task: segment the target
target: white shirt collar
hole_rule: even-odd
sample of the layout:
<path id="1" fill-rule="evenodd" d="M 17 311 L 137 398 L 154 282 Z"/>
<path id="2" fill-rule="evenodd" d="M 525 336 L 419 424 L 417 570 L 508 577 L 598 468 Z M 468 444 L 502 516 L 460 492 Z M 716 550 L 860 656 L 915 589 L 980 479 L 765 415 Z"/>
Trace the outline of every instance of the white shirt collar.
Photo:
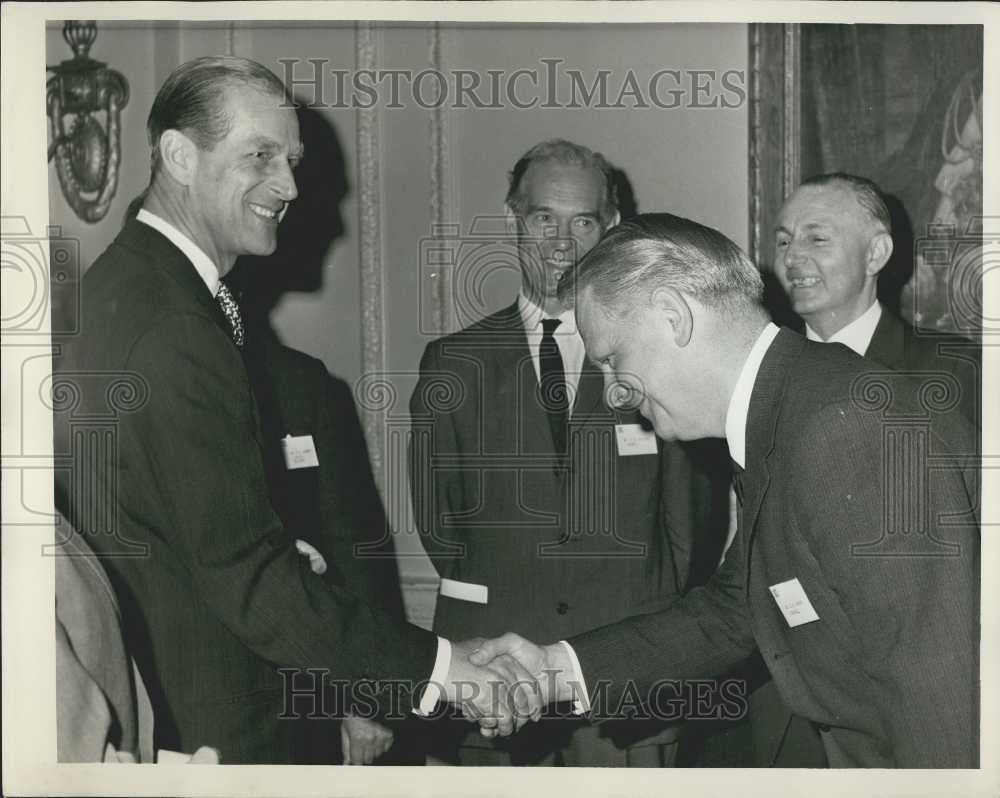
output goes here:
<path id="1" fill-rule="evenodd" d="M 198 247 L 195 243 L 177 228 L 159 216 L 145 209 L 141 209 L 136 216 L 137 221 L 141 222 L 157 230 L 179 249 L 191 262 L 213 297 L 217 294 L 220 281 L 220 275 L 217 267 L 203 250 Z"/>
<path id="2" fill-rule="evenodd" d="M 572 335 L 577 333 L 575 314 L 572 309 L 565 310 L 556 316 L 547 313 L 530 299 L 521 291 L 518 296 L 518 309 L 527 332 L 541 331 L 543 318 L 559 318 L 562 322 L 553 335 Z"/>
<path id="3" fill-rule="evenodd" d="M 871 342 L 882 313 L 882 305 L 876 300 L 862 315 L 836 332 L 829 339 L 824 339 L 807 324 L 806 329 L 806 337 L 812 341 L 831 343 L 842 343 L 858 354 L 864 356 Z"/>
<path id="4" fill-rule="evenodd" d="M 727 411 L 725 426 L 726 438 L 731 458 L 742 468 L 746 468 L 746 429 L 751 396 L 762 360 L 780 329 L 770 321 L 760 334 L 750 351 L 744 364 L 731 396 Z"/>

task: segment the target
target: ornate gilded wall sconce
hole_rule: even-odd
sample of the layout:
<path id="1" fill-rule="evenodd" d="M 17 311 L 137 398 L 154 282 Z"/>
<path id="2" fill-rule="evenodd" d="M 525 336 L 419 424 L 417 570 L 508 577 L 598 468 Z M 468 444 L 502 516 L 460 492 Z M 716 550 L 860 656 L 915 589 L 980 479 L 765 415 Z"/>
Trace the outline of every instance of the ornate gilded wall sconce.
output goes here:
<path id="1" fill-rule="evenodd" d="M 96 21 L 67 20 L 63 28 L 63 37 L 74 53 L 73 58 L 46 69 L 54 73 L 47 83 L 47 110 L 51 140 L 47 155 L 50 162 L 54 157 L 58 177 L 63 194 L 77 216 L 92 224 L 105 216 L 117 188 L 120 157 L 120 112 L 129 99 L 129 86 L 124 76 L 88 55 L 97 34 Z M 103 128 L 98 116 L 102 111 L 105 115 Z"/>

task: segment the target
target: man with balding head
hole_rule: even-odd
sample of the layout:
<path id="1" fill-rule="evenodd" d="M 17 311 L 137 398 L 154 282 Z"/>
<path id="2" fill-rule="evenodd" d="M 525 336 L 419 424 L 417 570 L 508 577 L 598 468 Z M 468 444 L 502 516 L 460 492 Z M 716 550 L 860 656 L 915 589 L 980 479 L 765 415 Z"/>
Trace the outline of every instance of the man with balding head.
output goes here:
<path id="1" fill-rule="evenodd" d="M 606 404 L 600 370 L 587 362 L 572 310 L 558 296 L 559 281 L 619 219 L 615 178 L 607 160 L 585 147 L 561 139 L 537 144 L 519 159 L 510 173 L 505 207 L 521 273 L 521 291 L 513 304 L 456 333 L 428 344 L 421 363 L 421 377 L 412 398 L 411 480 L 415 514 L 427 550 L 441 577 L 433 628 L 446 637 L 495 635 L 511 628 L 528 636 L 561 638 L 661 606 L 687 585 L 696 536 L 724 538 L 728 514 L 725 479 L 712 479 L 696 467 L 691 453 L 675 444 L 659 444 L 633 411 Z M 460 731 L 446 757 L 468 765 L 555 764 L 582 766 L 658 766 L 673 762 L 677 727 L 662 730 L 665 724 L 624 723 L 595 730 L 568 718 L 543 723 L 495 746 Z"/>
<path id="2" fill-rule="evenodd" d="M 790 710 L 817 725 L 830 767 L 969 768 L 978 764 L 979 528 L 975 430 L 965 418 L 922 390 L 919 380 L 899 374 L 886 392 L 882 373 L 845 347 L 817 344 L 771 323 L 762 305 L 763 282 L 755 266 L 733 242 L 714 229 L 669 214 L 646 214 L 611 230 L 560 286 L 560 293 L 572 299 L 589 358 L 600 366 L 610 384 L 621 384 L 661 439 L 724 438 L 737 471 L 738 530 L 724 562 L 708 583 L 677 599 L 666 609 L 540 646 L 512 633 L 482 644 L 473 662 L 510 652 L 539 679 L 544 700 L 577 700 L 596 722 L 614 714 L 623 695 L 636 696 L 653 709 L 667 705 L 688 682 L 721 677 L 758 650 Z"/>
<path id="3" fill-rule="evenodd" d="M 842 344 L 893 371 L 921 372 L 927 380 L 939 374 L 944 386 L 968 418 L 977 424 L 979 415 L 980 350 L 977 345 L 961 337 L 914 328 L 877 301 L 878 279 L 893 253 L 892 229 L 889 211 L 879 187 L 868 179 L 844 173 L 830 173 L 807 179 L 783 205 L 776 233 L 774 271 L 794 310 L 804 320 L 806 335 L 810 340 Z"/>

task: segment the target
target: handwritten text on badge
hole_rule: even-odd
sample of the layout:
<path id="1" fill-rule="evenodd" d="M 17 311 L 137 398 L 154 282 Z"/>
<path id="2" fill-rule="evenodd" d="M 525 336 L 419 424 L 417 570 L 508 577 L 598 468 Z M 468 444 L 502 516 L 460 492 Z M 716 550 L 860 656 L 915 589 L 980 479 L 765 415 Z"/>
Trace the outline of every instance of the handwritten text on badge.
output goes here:
<path id="1" fill-rule="evenodd" d="M 654 431 L 645 429 L 638 423 L 630 424 L 616 424 L 615 429 L 619 456 L 627 456 L 657 454 L 656 437 Z"/>
<path id="2" fill-rule="evenodd" d="M 787 581 L 770 586 L 770 591 L 789 626 L 793 627 L 819 620 L 819 617 L 805 593 L 798 579 L 794 578 Z"/>
<path id="3" fill-rule="evenodd" d="M 289 470 L 314 467 L 318 467 L 319 463 L 312 436 L 310 435 L 296 436 L 286 435 L 281 441 L 286 467 Z"/>

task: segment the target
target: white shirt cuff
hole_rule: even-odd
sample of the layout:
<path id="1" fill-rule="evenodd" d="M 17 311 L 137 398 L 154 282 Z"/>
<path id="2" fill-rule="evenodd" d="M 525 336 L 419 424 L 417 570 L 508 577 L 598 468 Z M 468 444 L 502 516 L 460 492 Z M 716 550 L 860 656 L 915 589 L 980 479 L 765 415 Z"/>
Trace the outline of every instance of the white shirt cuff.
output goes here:
<path id="1" fill-rule="evenodd" d="M 572 646 L 567 641 L 563 640 L 559 642 L 565 647 L 570 660 L 572 671 L 572 678 L 570 682 L 575 698 L 573 702 L 573 708 L 574 714 L 581 715 L 589 712 L 590 708 L 589 695 L 578 658 Z"/>
<path id="2" fill-rule="evenodd" d="M 428 683 L 424 690 L 418 706 L 414 707 L 413 713 L 423 716 L 427 716 L 434 712 L 441 697 L 441 691 L 449 672 L 451 656 L 451 643 L 446 639 L 439 636 L 436 658 Z"/>

